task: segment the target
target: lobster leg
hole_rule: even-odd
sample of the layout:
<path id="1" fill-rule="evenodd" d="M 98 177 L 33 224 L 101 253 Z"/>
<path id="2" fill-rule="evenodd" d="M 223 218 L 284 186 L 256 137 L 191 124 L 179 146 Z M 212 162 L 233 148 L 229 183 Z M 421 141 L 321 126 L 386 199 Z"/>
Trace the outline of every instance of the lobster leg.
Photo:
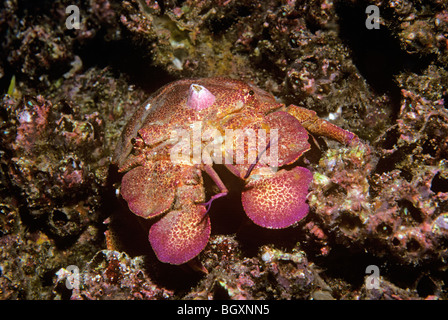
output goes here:
<path id="1" fill-rule="evenodd" d="M 210 200 L 205 203 L 201 204 L 205 206 L 207 210 L 206 213 L 210 210 L 211 204 L 213 201 L 217 199 L 227 195 L 228 194 L 228 190 L 214 169 L 209 165 L 204 165 L 204 170 L 216 184 L 219 188 L 220 192 L 212 196 Z"/>
<path id="2" fill-rule="evenodd" d="M 327 121 L 322 119 L 317 116 L 316 112 L 308 109 L 302 108 L 292 104 L 287 108 L 287 112 L 295 117 L 300 122 L 302 126 L 310 132 L 317 135 L 321 135 L 332 139 L 344 144 L 350 145 L 359 138 L 353 133 L 349 131 L 343 129 Z"/>

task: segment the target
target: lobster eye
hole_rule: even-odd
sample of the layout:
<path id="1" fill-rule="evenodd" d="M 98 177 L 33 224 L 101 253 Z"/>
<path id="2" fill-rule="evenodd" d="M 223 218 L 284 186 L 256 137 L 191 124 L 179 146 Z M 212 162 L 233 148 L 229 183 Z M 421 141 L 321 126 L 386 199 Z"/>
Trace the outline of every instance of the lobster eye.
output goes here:
<path id="1" fill-rule="evenodd" d="M 251 89 L 248 93 L 250 94 L 248 95 L 254 95 L 254 91 L 252 90 Z"/>

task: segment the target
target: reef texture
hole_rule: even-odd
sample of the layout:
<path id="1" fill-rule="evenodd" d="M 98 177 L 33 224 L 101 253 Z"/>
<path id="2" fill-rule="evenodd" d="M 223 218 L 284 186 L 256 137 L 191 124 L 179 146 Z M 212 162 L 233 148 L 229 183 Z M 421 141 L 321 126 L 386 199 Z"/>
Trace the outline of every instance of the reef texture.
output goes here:
<path id="1" fill-rule="evenodd" d="M 0 3 L 0 86 L 2 93 L 0 108 L 0 299 L 448 299 L 448 237 L 448 6 L 445 1 L 327 1 L 219 1 L 85 0 L 29 1 L 7 0 Z M 118 190 L 122 176 L 110 161 L 123 129 L 136 109 L 155 91 L 171 81 L 189 77 L 207 77 L 223 75 L 249 82 L 271 93 L 282 102 L 313 110 L 318 116 L 358 135 L 360 143 L 348 147 L 310 134 L 310 149 L 295 163 L 313 172 L 308 198 L 309 214 L 293 226 L 282 230 L 268 230 L 257 226 L 245 216 L 240 197 L 243 185 L 227 174 L 220 175 L 232 191 L 226 198 L 216 199 L 208 215 L 212 226 L 210 241 L 190 265 L 173 266 L 160 262 L 148 244 L 147 232 L 129 211 Z M 380 8 L 379 29 L 366 29 L 366 7 L 372 4 Z M 67 6 L 76 4 L 80 12 L 80 29 L 66 29 Z M 368 284 L 370 264 L 379 267 L 379 287 L 372 289 Z M 212 182 L 204 179 L 205 199 L 216 193 Z M 67 286 L 67 281 L 73 278 L 73 265 L 79 270 L 79 286 Z M 193 107 L 200 109 L 204 106 L 191 101 Z"/>

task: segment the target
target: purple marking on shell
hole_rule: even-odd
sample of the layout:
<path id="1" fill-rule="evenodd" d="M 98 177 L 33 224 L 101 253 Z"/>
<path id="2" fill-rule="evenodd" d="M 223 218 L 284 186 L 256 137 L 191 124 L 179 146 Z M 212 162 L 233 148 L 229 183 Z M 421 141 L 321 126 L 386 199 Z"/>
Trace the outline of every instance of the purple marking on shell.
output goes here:
<path id="1" fill-rule="evenodd" d="M 277 172 L 273 177 L 254 180 L 249 182 L 242 194 L 242 203 L 247 215 L 254 223 L 263 227 L 276 229 L 285 228 L 304 218 L 308 214 L 309 208 L 306 200 L 309 185 L 313 177 L 312 173 L 308 169 L 301 167 L 296 167 L 288 171 L 283 169 Z"/>
<path id="2" fill-rule="evenodd" d="M 203 217 L 206 211 L 205 206 L 197 205 L 184 209 L 184 211 L 170 211 L 160 220 L 153 225 L 150 229 L 148 238 L 157 256 L 160 261 L 178 265 L 187 262 L 199 254 L 207 244 L 210 236 L 210 220 L 208 216 Z"/>
<path id="3" fill-rule="evenodd" d="M 191 84 L 189 89 L 189 93 L 187 101 L 187 107 L 193 109 L 198 110 L 202 110 L 208 108 L 214 104 L 215 100 L 215 96 L 207 89 L 203 86 L 196 84 Z"/>

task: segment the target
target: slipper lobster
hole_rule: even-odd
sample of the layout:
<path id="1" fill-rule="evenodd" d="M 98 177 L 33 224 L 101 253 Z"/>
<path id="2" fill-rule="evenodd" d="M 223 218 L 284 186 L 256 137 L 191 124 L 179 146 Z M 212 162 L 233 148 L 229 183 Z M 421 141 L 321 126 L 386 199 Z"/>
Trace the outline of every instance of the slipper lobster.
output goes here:
<path id="1" fill-rule="evenodd" d="M 293 163 L 310 148 L 308 132 L 325 136 L 348 145 L 358 139 L 356 135 L 318 117 L 315 112 L 295 105 L 286 106 L 275 99 L 273 95 L 249 83 L 222 77 L 197 79 L 184 79 L 167 84 L 149 97 L 137 110 L 125 127 L 114 154 L 113 162 L 117 164 L 120 172 L 126 172 L 122 179 L 121 194 L 133 213 L 143 218 L 156 220 L 149 230 L 149 241 L 159 260 L 171 264 L 182 264 L 196 257 L 208 243 L 211 228 L 208 211 L 213 200 L 226 195 L 229 191 L 214 169 L 212 164 L 221 164 L 246 183 L 241 198 L 246 215 L 256 224 L 266 228 L 286 228 L 305 217 L 309 210 L 306 199 L 312 174 L 307 168 L 297 166 L 289 170 L 281 168 Z M 206 201 L 202 175 L 205 171 L 219 188 L 219 192 Z"/>

